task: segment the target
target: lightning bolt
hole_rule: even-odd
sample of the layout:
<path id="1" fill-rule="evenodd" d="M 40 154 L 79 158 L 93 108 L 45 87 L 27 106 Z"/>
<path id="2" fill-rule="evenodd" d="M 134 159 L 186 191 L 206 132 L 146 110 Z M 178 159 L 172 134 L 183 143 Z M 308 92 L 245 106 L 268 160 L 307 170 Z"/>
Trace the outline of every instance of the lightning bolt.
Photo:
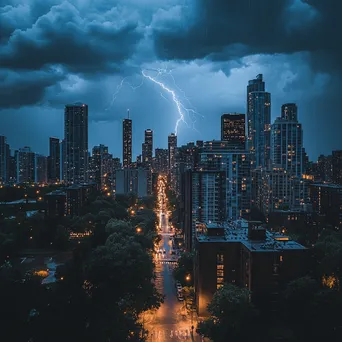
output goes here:
<path id="1" fill-rule="evenodd" d="M 176 122 L 174 131 L 176 136 L 178 133 L 178 128 L 181 121 L 182 121 L 186 124 L 185 118 L 183 110 L 184 106 L 178 98 L 174 90 L 173 90 L 169 88 L 162 82 L 151 76 L 146 74 L 144 70 L 142 70 L 142 76 L 146 78 L 158 85 L 164 90 L 170 94 L 171 94 L 173 102 L 176 104 L 177 110 L 179 114 L 179 117 Z M 161 73 L 158 69 L 158 75 L 162 74 Z"/>
<path id="2" fill-rule="evenodd" d="M 124 77 L 121 81 L 117 86 L 109 106 L 106 109 L 106 111 L 111 108 L 115 101 L 122 88 L 125 84 L 129 85 L 132 90 L 134 91 L 139 88 L 143 85 L 145 78 L 156 84 L 164 91 L 171 95 L 172 102 L 176 105 L 177 111 L 179 116 L 176 122 L 174 130 L 175 134 L 178 135 L 179 126 L 181 122 L 185 123 L 189 127 L 190 127 L 185 118 L 186 113 L 192 122 L 191 128 L 199 132 L 195 127 L 196 117 L 198 115 L 204 117 L 195 110 L 196 109 L 186 107 L 174 89 L 172 89 L 159 79 L 167 76 L 171 77 L 174 85 L 182 95 L 181 98 L 186 101 L 190 107 L 193 107 L 189 98 L 185 94 L 183 90 L 179 88 L 174 77 L 172 73 L 172 69 L 164 68 L 148 68 L 141 71 L 142 76 L 140 85 L 134 86 L 127 80 L 132 76 Z M 146 73 L 149 71 L 152 71 L 157 74 L 154 77 Z M 161 91 L 160 94 L 167 102 L 171 101 L 165 97 Z"/>

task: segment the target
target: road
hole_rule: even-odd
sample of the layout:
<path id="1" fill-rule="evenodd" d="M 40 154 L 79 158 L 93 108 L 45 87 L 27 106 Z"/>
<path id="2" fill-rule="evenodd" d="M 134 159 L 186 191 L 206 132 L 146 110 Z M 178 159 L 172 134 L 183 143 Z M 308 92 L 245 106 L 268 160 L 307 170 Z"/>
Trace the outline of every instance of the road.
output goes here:
<path id="1" fill-rule="evenodd" d="M 183 302 L 178 301 L 176 294 L 176 290 L 172 272 L 175 262 L 165 260 L 176 260 L 175 256 L 171 255 L 172 245 L 170 238 L 171 233 L 169 228 L 168 219 L 166 212 L 160 211 L 160 226 L 162 239 L 158 248 L 165 249 L 166 253 L 164 255 L 159 253 L 158 257 L 155 259 L 156 267 L 156 286 L 159 292 L 165 295 L 165 301 L 156 312 L 145 314 L 144 321 L 144 326 L 149 332 L 148 342 L 157 342 L 194 341 L 199 342 L 203 340 L 196 333 L 194 329 L 194 336 L 191 336 L 191 328 L 192 324 L 190 315 L 187 315 L 185 307 Z M 196 328 L 196 322 L 192 323 Z"/>

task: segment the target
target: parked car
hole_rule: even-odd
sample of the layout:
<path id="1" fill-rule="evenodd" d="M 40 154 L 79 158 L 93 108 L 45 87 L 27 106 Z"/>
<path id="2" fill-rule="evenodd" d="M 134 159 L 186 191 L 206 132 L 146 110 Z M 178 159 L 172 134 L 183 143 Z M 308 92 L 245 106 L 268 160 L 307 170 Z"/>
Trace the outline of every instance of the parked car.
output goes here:
<path id="1" fill-rule="evenodd" d="M 179 301 L 184 301 L 184 297 L 182 295 L 178 295 L 177 297 Z"/>

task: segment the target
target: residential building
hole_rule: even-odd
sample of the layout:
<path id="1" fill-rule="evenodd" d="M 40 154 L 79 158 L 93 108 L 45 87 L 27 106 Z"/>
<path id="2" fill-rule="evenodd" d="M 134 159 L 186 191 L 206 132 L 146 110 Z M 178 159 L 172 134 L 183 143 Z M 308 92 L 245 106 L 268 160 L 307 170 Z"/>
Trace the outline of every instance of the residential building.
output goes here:
<path id="1" fill-rule="evenodd" d="M 232 114 L 223 114 L 221 117 L 221 141 L 228 141 L 231 147 L 246 150 L 246 129 L 245 114 L 239 114 L 236 113 Z"/>
<path id="2" fill-rule="evenodd" d="M 312 206 L 312 210 L 319 215 L 324 218 L 324 222 L 329 225 L 336 229 L 342 229 L 342 185 L 336 184 L 311 184 L 309 187 L 310 198 Z"/>
<path id="3" fill-rule="evenodd" d="M 116 195 L 121 194 L 128 195 L 126 194 L 132 193 L 138 196 L 139 198 L 147 196 L 149 194 L 148 189 L 148 171 L 142 168 L 137 169 L 126 169 L 116 170 L 116 181 L 115 186 L 116 184 L 115 193 Z"/>
<path id="4" fill-rule="evenodd" d="M 0 135 L 0 183 L 5 183 L 9 181 L 10 157 L 10 148 L 5 136 Z"/>
<path id="5" fill-rule="evenodd" d="M 17 175 L 16 180 L 17 178 L 17 183 L 34 183 L 35 181 L 35 153 L 31 151 L 30 147 L 25 146 L 27 147 L 21 148 L 18 150 L 20 151 L 16 151 L 16 157 Z"/>
<path id="6" fill-rule="evenodd" d="M 47 176 L 48 164 L 48 160 L 46 156 L 36 154 L 35 157 L 35 182 L 37 183 L 46 184 L 48 179 Z"/>
<path id="7" fill-rule="evenodd" d="M 297 118 L 297 106 L 293 103 L 282 105 L 281 117 L 277 118 L 273 124 L 271 130 L 271 159 L 273 166 L 284 169 L 293 176 L 297 177 L 301 177 L 303 173 L 303 132 L 302 127 Z"/>
<path id="8" fill-rule="evenodd" d="M 92 152 L 92 168 L 94 176 L 94 180 L 100 189 L 105 190 L 110 190 L 112 182 L 113 164 L 113 159 L 112 155 L 108 153 L 108 147 L 102 144 L 98 146 L 94 146 Z"/>
<path id="9" fill-rule="evenodd" d="M 305 247 L 291 240 L 285 235 L 272 233 L 261 227 L 259 222 L 247 222 L 243 220 L 237 222 L 221 224 L 203 224 L 196 232 L 195 248 L 194 283 L 196 304 L 199 316 L 208 316 L 207 306 L 211 301 L 215 292 L 226 283 L 245 288 L 251 291 L 251 299 L 256 304 L 262 303 L 263 307 L 268 306 L 271 310 L 275 310 L 275 303 L 279 300 L 281 291 L 288 282 L 304 275 L 307 267 L 307 251 Z"/>
<path id="10" fill-rule="evenodd" d="M 74 104 L 69 104 L 65 106 L 64 127 L 65 151 L 65 177 L 64 182 L 68 184 L 80 184 L 88 182 L 88 105 L 81 103 L 76 103 Z"/>
<path id="11" fill-rule="evenodd" d="M 183 226 L 185 246 L 188 251 L 192 251 L 194 244 L 195 233 L 197 225 L 203 222 L 205 223 L 216 222 L 224 222 L 226 215 L 225 205 L 226 199 L 226 193 L 225 188 L 226 186 L 225 171 L 194 171 L 189 169 L 183 173 L 184 183 L 184 187 L 182 193 L 182 203 L 184 207 L 183 220 Z"/>
<path id="12" fill-rule="evenodd" d="M 226 194 L 226 208 L 225 217 L 228 219 L 235 220 L 241 217 L 245 217 L 249 215 L 251 203 L 250 172 L 251 165 L 248 151 L 245 150 L 231 149 L 229 142 L 221 141 L 209 141 L 204 143 L 203 147 L 200 152 L 200 161 L 199 170 L 205 170 L 224 171 L 226 175 L 226 184 L 225 188 Z"/>
<path id="13" fill-rule="evenodd" d="M 46 206 L 45 215 L 46 217 L 53 218 L 60 218 L 66 216 L 67 210 L 67 197 L 66 192 L 60 190 L 56 190 L 54 191 L 46 194 L 44 198 Z M 69 195 L 69 199 L 70 201 L 70 197 Z"/>
<path id="14" fill-rule="evenodd" d="M 142 159 L 143 167 L 151 169 L 152 168 L 153 148 L 153 132 L 151 129 L 147 129 L 146 131 L 145 129 L 145 140 L 142 146 Z"/>
<path id="15" fill-rule="evenodd" d="M 61 178 L 61 149 L 60 142 L 59 138 L 51 137 L 49 139 L 49 147 L 48 168 L 48 181 L 51 183 L 56 183 L 60 182 Z"/>

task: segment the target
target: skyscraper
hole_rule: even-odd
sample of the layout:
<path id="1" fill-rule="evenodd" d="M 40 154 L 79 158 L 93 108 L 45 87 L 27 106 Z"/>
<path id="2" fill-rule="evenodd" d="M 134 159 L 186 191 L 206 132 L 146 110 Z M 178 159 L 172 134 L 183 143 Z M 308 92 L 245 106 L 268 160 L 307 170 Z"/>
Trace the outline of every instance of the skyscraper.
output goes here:
<path id="1" fill-rule="evenodd" d="M 127 168 L 131 166 L 132 160 L 132 121 L 129 117 L 129 111 L 128 113 L 128 118 L 123 120 L 123 168 Z"/>
<path id="2" fill-rule="evenodd" d="M 247 114 L 248 120 L 248 147 L 251 157 L 252 168 L 268 166 L 270 155 L 270 133 L 271 111 L 271 94 L 263 91 L 253 91 L 248 93 L 248 110 Z"/>
<path id="3" fill-rule="evenodd" d="M 108 153 L 108 147 L 104 145 L 100 144 L 99 146 L 94 146 L 92 152 L 92 164 L 95 182 L 103 189 L 110 187 L 112 177 L 113 169 L 113 160 L 112 155 Z"/>
<path id="4" fill-rule="evenodd" d="M 303 173 L 303 133 L 301 124 L 297 121 L 297 105 L 290 103 L 292 104 L 284 104 L 281 109 L 281 117 L 276 119 L 272 126 L 271 133 L 271 159 L 272 163 L 275 167 L 279 167 L 287 171 L 292 176 L 301 177 Z"/>
<path id="5" fill-rule="evenodd" d="M 9 146 L 6 141 L 6 137 L 0 135 L 0 183 L 4 183 L 8 181 L 9 181 L 10 157 L 10 150 Z"/>
<path id="6" fill-rule="evenodd" d="M 35 157 L 35 166 L 36 164 L 35 171 L 35 182 L 38 183 L 47 183 L 47 167 L 48 165 L 46 156 L 36 154 Z M 58 146 L 59 148 L 59 143 Z"/>
<path id="7" fill-rule="evenodd" d="M 177 143 L 177 136 L 173 133 L 171 133 L 168 137 L 168 153 L 169 171 L 171 183 L 171 186 L 175 192 L 176 178 L 176 163 Z"/>
<path id="8" fill-rule="evenodd" d="M 155 172 L 163 174 L 167 174 L 168 170 L 168 150 L 166 149 L 156 148 L 155 151 L 155 159 L 154 168 Z"/>
<path id="9" fill-rule="evenodd" d="M 74 104 L 65 105 L 64 133 L 65 143 L 65 150 L 66 164 L 65 177 L 64 181 L 69 184 L 78 184 L 88 182 L 88 105 L 81 103 L 76 103 Z"/>
<path id="10" fill-rule="evenodd" d="M 35 180 L 35 153 L 31 151 L 30 147 L 25 147 L 20 149 L 16 152 L 17 162 L 16 164 L 17 168 L 17 182 L 20 183 L 33 183 Z"/>
<path id="11" fill-rule="evenodd" d="M 49 147 L 48 168 L 48 181 L 52 183 L 59 182 L 61 178 L 60 171 L 61 160 L 60 151 L 60 142 L 58 138 L 50 137 L 49 142 Z"/>
<path id="12" fill-rule="evenodd" d="M 151 168 L 152 164 L 153 150 L 153 132 L 151 129 L 147 129 L 146 131 L 145 129 L 145 140 L 143 144 L 142 145 L 142 160 L 143 166 L 147 168 Z"/>
<path id="13" fill-rule="evenodd" d="M 228 141 L 232 147 L 241 149 L 245 149 L 246 138 L 245 127 L 245 114 L 239 114 L 236 113 L 232 114 L 223 114 L 221 117 L 221 141 Z"/>

